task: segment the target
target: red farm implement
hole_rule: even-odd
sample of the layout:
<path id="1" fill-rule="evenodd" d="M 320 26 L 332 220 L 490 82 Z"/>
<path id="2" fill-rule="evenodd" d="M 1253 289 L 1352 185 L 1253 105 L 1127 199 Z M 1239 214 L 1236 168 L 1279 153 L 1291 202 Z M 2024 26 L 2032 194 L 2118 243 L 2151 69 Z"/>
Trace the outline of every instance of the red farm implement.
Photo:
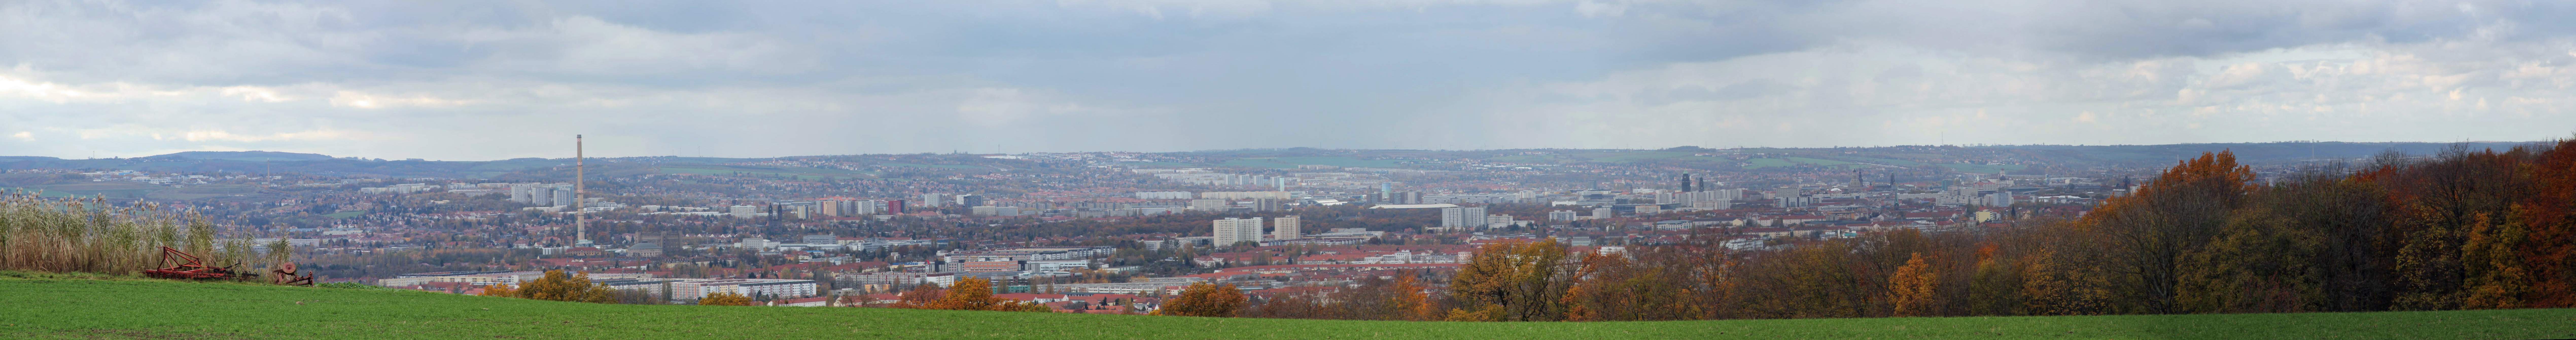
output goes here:
<path id="1" fill-rule="evenodd" d="M 243 273 L 238 273 L 232 270 L 232 266 L 216 267 L 204 265 L 199 257 L 166 246 L 161 248 L 163 251 L 161 265 L 169 265 L 174 259 L 181 260 L 181 264 L 171 267 L 157 269 L 143 270 L 147 276 L 160 278 L 205 280 L 207 279 L 230 279 L 255 276 L 259 274 Z"/>
<path id="2" fill-rule="evenodd" d="M 292 262 L 282 264 L 279 268 L 271 270 L 271 282 L 274 284 L 311 286 L 315 284 L 316 278 L 310 273 L 299 276 L 297 268 Z"/>

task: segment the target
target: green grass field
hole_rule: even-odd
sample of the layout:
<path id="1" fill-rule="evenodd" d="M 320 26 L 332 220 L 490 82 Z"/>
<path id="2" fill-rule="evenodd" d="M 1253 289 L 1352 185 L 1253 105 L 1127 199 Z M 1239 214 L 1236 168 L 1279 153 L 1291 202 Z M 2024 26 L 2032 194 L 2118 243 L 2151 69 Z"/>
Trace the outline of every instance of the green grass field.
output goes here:
<path id="1" fill-rule="evenodd" d="M 1248 319 L 833 308 L 600 305 L 373 289 L 342 289 L 124 279 L 98 280 L 51 275 L 0 272 L 0 338 L 73 339 L 181 338 L 548 339 L 711 339 L 915 338 L 1122 339 L 1777 339 L 1792 338 L 1885 339 L 2514 339 L 2576 337 L 2576 309 L 2352 313 L 2051 317 L 1905 318 L 1556 323 L 1470 323 Z"/>

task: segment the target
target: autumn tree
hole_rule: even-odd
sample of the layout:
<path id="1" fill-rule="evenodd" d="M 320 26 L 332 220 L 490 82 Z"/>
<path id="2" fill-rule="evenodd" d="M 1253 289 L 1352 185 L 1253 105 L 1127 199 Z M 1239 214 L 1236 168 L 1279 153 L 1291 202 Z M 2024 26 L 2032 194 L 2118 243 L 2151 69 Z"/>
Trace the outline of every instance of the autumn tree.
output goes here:
<path id="1" fill-rule="evenodd" d="M 605 285 L 591 282 L 586 273 L 568 274 L 560 270 L 549 270 L 538 280 L 525 282 L 508 293 L 515 297 L 538 300 L 604 303 L 617 303 L 617 291 Z"/>
<path id="2" fill-rule="evenodd" d="M 940 300 L 944 295 L 944 290 L 935 283 L 925 282 L 900 294 L 897 301 L 889 306 L 893 308 L 922 309 L 934 302 Z"/>
<path id="3" fill-rule="evenodd" d="M 935 284 L 925 283 L 901 295 L 900 300 L 891 306 L 895 308 L 986 311 L 1053 312 L 1053 309 L 1042 304 L 1004 299 L 994 296 L 989 280 L 968 277 L 959 279 L 947 289 L 940 289 Z"/>
<path id="4" fill-rule="evenodd" d="M 2523 296 L 2529 289 L 2529 275 L 2524 266 L 2524 259 L 2517 257 L 2516 252 L 2524 241 L 2525 231 L 2521 221 L 2510 219 L 2499 221 L 2485 214 L 2479 214 L 2472 219 L 2473 223 L 2467 230 L 2461 252 L 2463 272 L 2467 274 L 2463 283 L 2464 291 L 2460 307 L 2467 309 L 2489 309 L 2520 308 L 2524 306 Z"/>
<path id="5" fill-rule="evenodd" d="M 1201 282 L 1187 287 L 1179 296 L 1166 300 L 1156 315 L 1215 317 L 1233 317 L 1245 306 L 1246 298 L 1233 284 L 1216 285 Z"/>
<path id="6" fill-rule="evenodd" d="M 924 309 L 961 310 L 998 310 L 1008 301 L 994 297 L 989 280 L 968 277 L 959 279 L 947 289 L 942 297 L 928 304 Z"/>
<path id="7" fill-rule="evenodd" d="M 1987 243 L 1979 246 L 1965 302 L 1968 315 L 2018 315 L 2025 305 L 2022 293 L 2024 284 L 2022 267 L 2012 259 L 2005 257 L 1999 244 Z"/>
<path id="8" fill-rule="evenodd" d="M 2546 159 L 2523 147 L 2504 152 L 2472 150 L 2456 145 L 2427 162 L 2386 162 L 2369 177 L 2391 188 L 2393 200 L 2400 201 L 2398 223 L 2393 223 L 2399 242 L 2390 265 L 2395 284 L 2392 310 L 2437 310 L 2462 308 L 2472 293 L 2471 281 L 2508 275 L 2509 266 L 2473 263 L 2498 254 L 2492 249 L 2481 248 L 2484 252 L 2473 255 L 2467 247 L 2473 238 L 2483 242 L 2505 242 L 2517 237 L 2502 237 L 2521 228 L 2512 224 L 2513 206 L 2531 194 L 2534 182 L 2526 173 L 2533 172 L 2528 166 L 2531 159 Z M 2485 288 L 2516 290 L 2526 282 L 2487 282 L 2511 285 Z"/>
<path id="9" fill-rule="evenodd" d="M 712 306 L 750 306 L 753 302 L 749 297 L 742 295 L 729 292 L 718 292 L 705 296 L 697 301 L 697 305 Z"/>
<path id="10" fill-rule="evenodd" d="M 508 297 L 516 297 L 517 295 L 512 286 L 505 284 L 497 284 L 486 287 L 476 295 L 483 296 Z"/>
<path id="11" fill-rule="evenodd" d="M 2107 289 L 2108 281 L 2100 270 L 2082 265 L 2080 261 L 2053 250 L 2042 250 L 2031 256 L 2029 268 L 2020 295 L 2025 297 L 2024 313 L 2034 315 L 2095 315 L 2109 313 L 2113 294 Z"/>
<path id="12" fill-rule="evenodd" d="M 2102 240 L 2111 256 L 2091 257 L 2105 260 L 2101 268 L 2117 276 L 2110 278 L 2120 302 L 2141 312 L 2156 313 L 2175 313 L 2176 287 L 2185 255 L 2196 252 L 2220 231 L 2227 215 L 2242 204 L 2253 187 L 2254 175 L 2250 167 L 2238 165 L 2233 152 L 2223 151 L 2180 162 L 2129 196 L 2112 198 L 2079 222 L 2081 230 Z M 2071 248 L 2061 251 L 2091 251 Z"/>
<path id="13" fill-rule="evenodd" d="M 1450 285 L 1452 298 L 1459 300 L 1462 308 L 1452 310 L 1445 319 L 1456 321 L 1547 321 L 1563 317 L 1561 294 L 1568 286 L 1559 275 L 1568 252 L 1562 244 L 1551 238 L 1537 241 L 1509 241 L 1490 244 L 1481 248 L 1461 267 Z"/>
<path id="14" fill-rule="evenodd" d="M 2179 311 L 2211 313 L 2283 312 L 2312 311 L 2325 298 L 2319 270 L 2313 266 L 2323 247 L 2323 235 L 2290 222 L 2284 217 L 2265 208 L 2251 208 L 2232 217 L 2217 238 L 2198 251 L 2185 255 L 2183 268 L 2178 275 L 2177 302 Z"/>
<path id="15" fill-rule="evenodd" d="M 1936 293 L 1939 278 L 1935 268 L 1927 261 L 1922 253 L 1915 253 L 1905 264 L 1897 269 L 1889 279 L 1889 294 L 1894 316 L 1902 317 L 1923 316 L 1936 316 L 1941 307 L 1940 298 Z"/>
<path id="16" fill-rule="evenodd" d="M 2530 180 L 2528 194 L 2522 195 L 2515 212 L 2515 218 L 2520 222 L 2525 235 L 2514 257 L 2522 259 L 2529 283 L 2524 300 L 2529 308 L 2562 308 L 2576 306 L 2576 243 L 2565 240 L 2576 240 L 2576 139 L 2566 139 L 2547 146 L 2524 167 Z"/>
<path id="17" fill-rule="evenodd" d="M 1422 286 L 1418 282 L 1417 274 L 1408 270 L 1398 272 L 1397 277 L 1391 284 L 1389 290 L 1392 295 L 1388 304 L 1391 308 L 1396 320 L 1423 321 L 1439 320 L 1443 316 L 1432 302 Z"/>
<path id="18" fill-rule="evenodd" d="M 1704 309 L 1688 289 L 1689 279 L 1675 276 L 1677 270 L 1660 266 L 1640 265 L 1628 259 L 1625 254 L 1595 254 L 1586 255 L 1567 279 L 1575 281 L 1562 295 L 1560 302 L 1566 310 L 1565 320 L 1582 321 L 1680 320 L 1700 317 Z"/>

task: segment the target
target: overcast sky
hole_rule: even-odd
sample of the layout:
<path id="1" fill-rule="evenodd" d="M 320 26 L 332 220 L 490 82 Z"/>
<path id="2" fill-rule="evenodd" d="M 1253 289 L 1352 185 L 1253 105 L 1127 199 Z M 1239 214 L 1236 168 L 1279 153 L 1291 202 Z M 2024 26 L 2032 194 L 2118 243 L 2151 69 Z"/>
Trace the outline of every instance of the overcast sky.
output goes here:
<path id="1" fill-rule="evenodd" d="M 2576 1 L 2037 0 L 1925 1 L 1153 0 L 967 1 L 588 2 L 342 1 L 296 2 L 0 1 L 0 155 L 131 157 L 190 150 L 270 150 L 367 157 L 466 160 L 570 156 L 572 134 L 587 134 L 591 156 L 765 156 L 921 152 L 1164 151 L 1282 147 L 1450 149 L 1877 146 L 1912 144 L 2143 144 L 2309 140 L 2364 141 L 2540 140 L 2576 134 Z"/>

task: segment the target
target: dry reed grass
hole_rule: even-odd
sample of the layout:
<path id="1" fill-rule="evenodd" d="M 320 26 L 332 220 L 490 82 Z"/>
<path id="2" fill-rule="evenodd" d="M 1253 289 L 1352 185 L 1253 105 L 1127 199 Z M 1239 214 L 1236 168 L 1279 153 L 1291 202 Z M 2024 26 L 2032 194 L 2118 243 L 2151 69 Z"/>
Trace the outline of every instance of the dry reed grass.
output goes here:
<path id="1" fill-rule="evenodd" d="M 268 245 L 270 256 L 255 259 L 253 245 L 247 237 L 218 241 L 216 227 L 194 212 L 173 210 L 148 202 L 120 206 L 101 198 L 60 199 L 44 198 L 28 192 L 0 193 L 0 269 L 45 272 L 81 272 L 131 276 L 142 270 L 177 264 L 162 264 L 159 247 L 167 246 L 201 256 L 209 266 L 244 264 L 235 271 L 253 273 L 262 264 L 249 262 L 281 263 L 288 254 L 282 241 Z"/>

